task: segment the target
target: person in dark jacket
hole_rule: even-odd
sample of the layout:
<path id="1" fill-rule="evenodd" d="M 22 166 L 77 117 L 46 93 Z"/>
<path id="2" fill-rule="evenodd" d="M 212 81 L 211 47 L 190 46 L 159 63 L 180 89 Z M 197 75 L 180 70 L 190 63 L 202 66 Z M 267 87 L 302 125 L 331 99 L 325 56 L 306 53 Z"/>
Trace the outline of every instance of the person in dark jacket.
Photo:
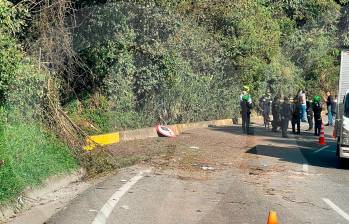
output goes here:
<path id="1" fill-rule="evenodd" d="M 270 116 L 270 112 L 271 100 L 269 96 L 267 95 L 268 96 L 264 97 L 261 105 L 263 118 L 264 120 L 264 124 L 265 128 L 268 128 L 269 130 Z"/>
<path id="2" fill-rule="evenodd" d="M 291 108 L 290 106 L 288 97 L 284 97 L 284 101 L 281 106 L 281 114 L 282 132 L 282 137 L 287 138 L 287 131 L 289 123 L 289 121 L 291 118 Z"/>
<path id="3" fill-rule="evenodd" d="M 333 109 L 332 111 L 333 103 L 333 98 L 330 91 L 327 91 L 326 95 L 327 95 L 326 105 L 327 107 L 328 123 L 324 126 L 333 126 L 333 115 L 332 113 Z"/>
<path id="4" fill-rule="evenodd" d="M 314 125 L 313 122 L 314 116 L 312 106 L 312 101 L 308 101 L 306 102 L 307 108 L 306 110 L 307 114 L 308 122 L 309 126 L 308 131 L 311 131 L 312 130 Z"/>
<path id="5" fill-rule="evenodd" d="M 281 119 L 280 110 L 281 112 L 281 107 L 280 100 L 279 96 L 275 96 L 273 101 L 272 104 L 272 114 L 273 118 L 272 123 L 272 130 L 273 132 L 277 132 L 278 127 L 280 127 Z"/>
<path id="6" fill-rule="evenodd" d="M 322 123 L 322 120 L 321 115 L 322 109 L 320 101 L 320 96 L 315 96 L 313 102 L 313 108 L 315 124 L 315 131 L 314 135 L 317 136 L 321 135 L 320 134 L 320 131 Z"/>
<path id="7" fill-rule="evenodd" d="M 240 102 L 241 109 L 242 121 L 242 127 L 243 133 L 245 133 L 249 134 L 250 132 L 250 117 L 252 106 L 252 102 L 249 95 L 244 95 L 243 97 L 242 95 L 242 99 Z"/>
<path id="8" fill-rule="evenodd" d="M 300 124 L 301 116 L 300 118 L 301 110 L 301 105 L 298 100 L 297 97 L 295 97 L 293 103 L 291 105 L 292 121 L 291 120 L 292 126 L 292 130 L 293 134 L 299 134 L 300 134 Z M 297 133 L 296 133 L 295 128 L 296 124 L 297 126 Z"/>

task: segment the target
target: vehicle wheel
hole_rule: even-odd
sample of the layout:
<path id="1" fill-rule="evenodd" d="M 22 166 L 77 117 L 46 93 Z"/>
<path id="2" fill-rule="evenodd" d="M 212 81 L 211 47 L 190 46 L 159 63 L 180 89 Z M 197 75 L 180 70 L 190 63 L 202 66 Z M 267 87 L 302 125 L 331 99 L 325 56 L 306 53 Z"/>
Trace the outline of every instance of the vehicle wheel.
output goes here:
<path id="1" fill-rule="evenodd" d="M 348 159 L 344 158 L 342 158 L 338 157 L 338 160 L 339 168 L 347 168 L 348 166 Z"/>

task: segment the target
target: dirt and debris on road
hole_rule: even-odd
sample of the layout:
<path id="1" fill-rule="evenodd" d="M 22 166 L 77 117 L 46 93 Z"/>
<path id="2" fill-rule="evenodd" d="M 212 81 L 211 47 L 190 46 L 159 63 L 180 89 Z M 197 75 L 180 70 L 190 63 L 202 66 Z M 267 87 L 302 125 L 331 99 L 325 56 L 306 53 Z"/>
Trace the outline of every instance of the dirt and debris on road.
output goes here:
<path id="1" fill-rule="evenodd" d="M 166 174 L 182 180 L 194 179 L 197 180 L 207 180 L 223 170 L 233 170 L 237 171 L 242 183 L 258 187 L 262 194 L 267 196 L 292 197 L 295 190 L 295 186 L 287 183 L 299 180 L 310 176 L 298 169 L 299 164 L 280 160 L 279 155 L 274 156 L 275 151 L 281 155 L 287 152 L 296 153 L 293 148 L 296 146 L 292 139 L 283 142 L 278 133 L 273 133 L 266 131 L 262 128 L 256 128 L 254 135 L 243 135 L 239 126 L 217 126 L 204 129 L 197 129 L 188 131 L 174 138 L 155 138 L 122 143 L 108 148 L 114 156 L 121 160 L 132 158 L 136 158 L 138 162 L 154 167 L 158 174 Z M 295 157 L 301 157 L 298 153 Z"/>
<path id="2" fill-rule="evenodd" d="M 219 132 L 208 129 L 198 129 L 185 132 L 175 138 L 153 138 L 122 143 L 108 147 L 108 149 L 120 162 L 133 160 L 150 165 L 160 171 L 167 172 L 174 171 L 183 175 L 189 175 L 194 178 L 202 176 L 204 172 L 206 177 L 208 173 L 217 171 L 231 167 L 238 167 L 243 168 L 241 162 L 249 156 L 254 157 L 253 155 L 246 155 L 246 151 L 254 144 L 254 136 L 248 136 L 233 135 L 228 132 Z"/>

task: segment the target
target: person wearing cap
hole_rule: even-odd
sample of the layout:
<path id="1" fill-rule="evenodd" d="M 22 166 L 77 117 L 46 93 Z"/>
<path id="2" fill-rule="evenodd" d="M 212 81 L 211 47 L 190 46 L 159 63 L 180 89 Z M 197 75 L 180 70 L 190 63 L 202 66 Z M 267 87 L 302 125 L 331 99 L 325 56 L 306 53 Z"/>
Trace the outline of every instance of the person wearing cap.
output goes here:
<path id="1" fill-rule="evenodd" d="M 242 100 L 243 96 L 248 96 L 248 101 L 251 105 L 252 103 L 252 99 L 249 92 L 250 92 L 250 87 L 245 85 L 244 87 L 243 85 L 243 91 L 240 95 L 240 103 L 243 99 Z"/>
<path id="2" fill-rule="evenodd" d="M 241 99 L 240 103 L 241 109 L 242 123 L 242 127 L 243 133 L 245 133 L 249 134 L 250 132 L 250 117 L 252 106 L 252 102 L 251 98 L 249 94 L 246 94 L 241 97 Z"/>
<path id="3" fill-rule="evenodd" d="M 287 128 L 288 130 L 289 121 L 291 118 L 291 108 L 289 103 L 289 99 L 288 97 L 284 97 L 284 101 L 281 106 L 281 115 L 282 133 L 282 137 L 287 138 Z"/>
<path id="4" fill-rule="evenodd" d="M 322 121 L 321 114 L 322 110 L 321 101 L 320 103 L 321 97 L 319 96 L 314 96 L 313 103 L 313 108 L 315 124 L 315 130 L 314 135 L 319 137 L 321 128 Z"/>

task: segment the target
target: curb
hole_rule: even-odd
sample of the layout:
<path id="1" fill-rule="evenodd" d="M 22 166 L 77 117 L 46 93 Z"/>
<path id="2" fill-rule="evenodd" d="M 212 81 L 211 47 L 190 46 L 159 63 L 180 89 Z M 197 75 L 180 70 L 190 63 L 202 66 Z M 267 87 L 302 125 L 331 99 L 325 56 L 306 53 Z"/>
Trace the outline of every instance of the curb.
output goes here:
<path id="1" fill-rule="evenodd" d="M 58 191 L 74 183 L 80 182 L 86 174 L 86 169 L 81 168 L 65 175 L 60 175 L 52 176 L 48 178 L 39 186 L 27 189 L 17 198 L 16 202 L 10 203 L 7 205 L 0 206 L 0 223 L 14 222 L 15 223 L 26 223 L 15 219 L 25 219 L 25 217 L 20 217 L 25 213 L 31 213 L 31 209 L 40 206 L 44 203 L 49 203 L 56 200 L 53 198 L 49 198 L 53 193 Z M 43 221 L 53 215 L 55 211 L 42 211 L 40 213 L 41 217 L 36 217 L 38 222 Z"/>
<path id="2" fill-rule="evenodd" d="M 153 126 L 149 128 L 144 128 L 132 130 L 129 130 L 117 132 L 105 134 L 89 136 L 86 140 L 86 144 L 83 148 L 88 151 L 92 150 L 99 145 L 99 146 L 103 146 L 112 144 L 116 144 L 120 142 L 123 142 L 142 139 L 158 137 L 156 130 Z M 232 125 L 232 119 L 221 119 L 223 120 L 201 121 L 203 122 L 190 123 L 180 124 L 168 125 L 168 127 L 172 129 L 175 134 L 178 135 L 185 131 L 192 129 L 201 128 L 205 128 L 214 125 L 218 126 L 219 125 Z M 242 119 L 239 119 L 240 124 Z"/>

